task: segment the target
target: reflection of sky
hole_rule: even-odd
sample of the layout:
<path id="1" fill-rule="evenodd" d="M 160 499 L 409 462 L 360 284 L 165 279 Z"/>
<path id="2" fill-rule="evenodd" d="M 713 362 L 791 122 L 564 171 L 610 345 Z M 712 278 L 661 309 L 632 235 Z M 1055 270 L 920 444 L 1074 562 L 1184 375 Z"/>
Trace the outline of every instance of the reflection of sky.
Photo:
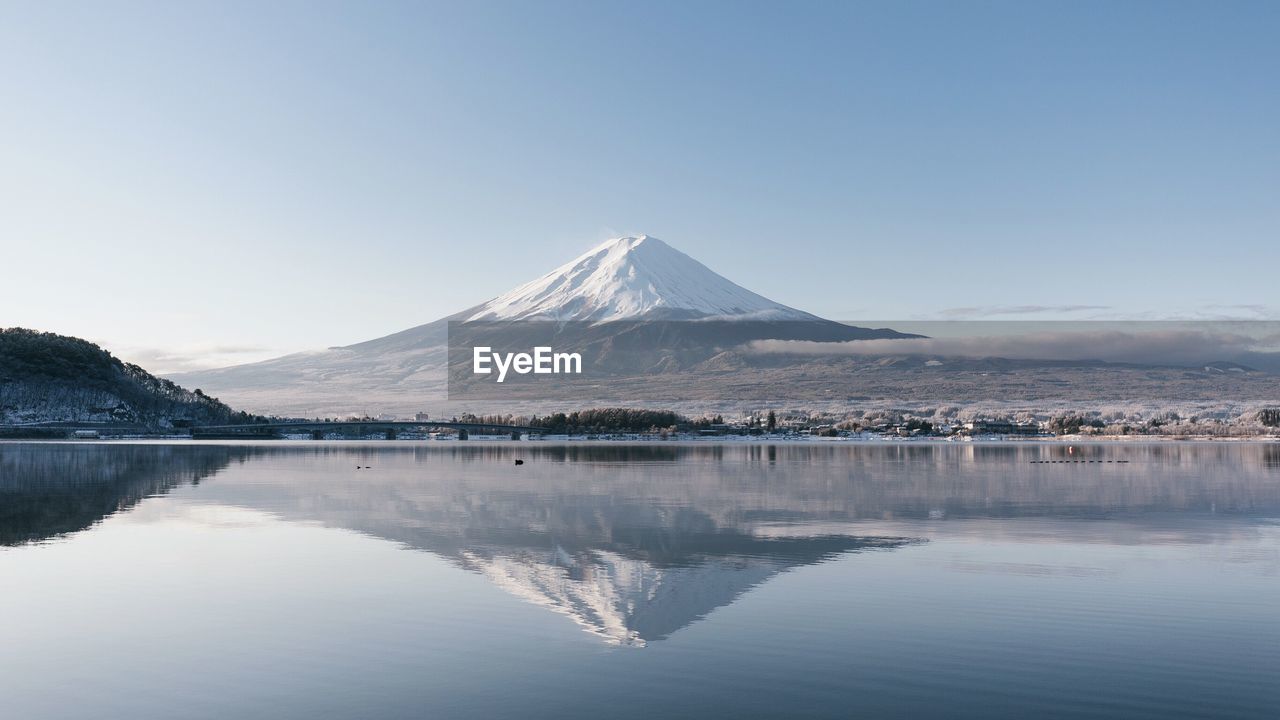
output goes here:
<path id="1" fill-rule="evenodd" d="M 1207 697 L 1242 718 L 1274 705 L 1280 629 L 1272 599 L 1280 588 L 1280 531 L 1275 470 L 1258 461 L 1260 446 L 1103 447 L 1141 460 L 1100 480 L 1066 468 L 1049 471 L 1015 462 L 1043 449 L 901 448 L 663 448 L 667 461 L 620 462 L 617 448 L 600 448 L 610 462 L 594 462 L 590 447 L 561 462 L 522 446 L 528 465 L 514 475 L 506 448 L 415 452 L 381 445 L 343 451 L 266 452 L 122 510 L 88 529 L 47 542 L 1 548 L 0 667 L 8 707 L 22 718 L 74 717 L 85 711 L 140 718 L 203 717 L 393 717 L 431 709 L 436 716 L 653 717 L 653 713 L 784 715 L 799 693 L 832 716 L 910 708 L 920 717 L 987 716 L 993 706 L 1025 718 L 1042 703 L 1138 703 L 1150 716 L 1168 704 L 1203 710 Z M 869 551 L 807 554 L 805 543 L 894 536 L 916 541 Z M 374 457 L 377 472 L 354 476 L 351 456 Z M 639 652 L 608 652 L 610 644 L 647 645 Z M 1237 503 L 1215 514 L 1204 499 Z"/>
<path id="2" fill-rule="evenodd" d="M 1235 705 L 1257 702 L 1265 676 L 1276 668 L 1274 607 L 1280 530 L 1263 526 L 1250 538 L 1217 538 L 1213 544 L 1103 544 L 1070 539 L 1105 529 L 1109 521 L 1072 522 L 1071 536 L 1047 543 L 1059 521 L 1027 521 L 1028 530 L 985 539 L 984 520 L 940 522 L 928 542 L 892 551 L 852 555 L 774 576 L 727 607 L 638 654 L 600 655 L 598 642 L 536 604 L 516 601 L 492 576 L 463 572 L 446 560 L 359 534 L 227 506 L 156 497 L 93 530 L 55 544 L 0 551 L 0 569 L 8 587 L 44 590 L 0 594 L 2 617 L 22 619 L 0 625 L 7 706 L 24 718 L 71 717 L 68 709 L 94 707 L 96 712 L 159 719 L 185 707 L 197 716 L 286 717 L 391 716 L 426 702 L 444 716 L 475 717 L 513 712 L 601 712 L 629 699 L 650 711 L 680 702 L 734 709 L 769 701 L 765 687 L 784 695 L 798 687 L 861 695 L 857 702 L 921 703 L 920 694 L 940 693 L 961 708 L 981 700 L 972 691 L 995 678 L 1047 702 L 1070 702 L 1084 685 L 1101 698 L 1126 696 L 1126 689 L 1101 682 L 1090 667 L 1123 672 L 1130 687 L 1150 691 L 1178 669 L 1178 657 L 1223 670 L 1189 679 L 1183 697 L 1234 686 Z M 880 529 L 919 530 L 919 523 L 891 522 Z"/>

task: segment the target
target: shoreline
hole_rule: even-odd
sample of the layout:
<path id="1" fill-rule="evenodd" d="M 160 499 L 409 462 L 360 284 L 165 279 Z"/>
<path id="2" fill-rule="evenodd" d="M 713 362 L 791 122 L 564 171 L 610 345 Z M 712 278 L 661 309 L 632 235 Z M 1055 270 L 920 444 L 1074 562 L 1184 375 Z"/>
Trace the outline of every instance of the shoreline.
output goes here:
<path id="1" fill-rule="evenodd" d="M 675 437 L 663 439 L 637 435 L 624 437 L 590 438 L 579 436 L 513 440 L 508 437 L 472 437 L 466 440 L 358 438 L 338 439 L 320 439 L 282 438 L 278 439 L 244 438 L 195 439 L 185 436 L 125 436 L 88 439 L 8 438 L 0 439 L 0 444 L 56 444 L 79 445 L 114 444 L 197 445 L 201 446 L 232 445 L 290 446 L 354 444 L 418 447 L 438 447 L 474 444 L 523 446 L 536 445 L 589 445 L 594 444 L 667 445 L 827 445 L 834 446 L 865 445 L 888 446 L 901 444 L 943 446 L 1008 445 L 1062 445 L 1066 446 L 1132 444 L 1280 444 L 1280 436 L 1220 437 L 1204 436 L 1138 436 L 986 437 L 970 439 L 930 438 L 909 438 L 749 437 Z"/>

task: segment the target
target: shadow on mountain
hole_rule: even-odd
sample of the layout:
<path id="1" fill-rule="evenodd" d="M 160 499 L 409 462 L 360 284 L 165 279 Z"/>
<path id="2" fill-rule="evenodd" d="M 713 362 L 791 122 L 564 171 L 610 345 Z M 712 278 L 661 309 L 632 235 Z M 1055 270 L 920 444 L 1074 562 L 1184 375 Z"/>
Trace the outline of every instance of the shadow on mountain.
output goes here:
<path id="1" fill-rule="evenodd" d="M 251 452 L 246 448 L 142 445 L 0 444 L 0 545 L 10 546 L 43 541 L 84 530 L 117 513 L 128 511 L 143 499 L 163 494 L 184 483 L 197 483 L 228 466 L 233 461 L 246 459 Z"/>

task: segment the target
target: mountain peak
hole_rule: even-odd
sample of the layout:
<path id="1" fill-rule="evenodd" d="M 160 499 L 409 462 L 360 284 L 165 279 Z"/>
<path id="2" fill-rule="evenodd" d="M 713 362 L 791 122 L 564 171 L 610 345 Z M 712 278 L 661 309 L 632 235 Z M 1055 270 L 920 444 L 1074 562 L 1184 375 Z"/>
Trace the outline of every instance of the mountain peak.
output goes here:
<path id="1" fill-rule="evenodd" d="M 657 245 L 670 248 L 666 243 L 657 238 L 654 238 L 645 234 L 630 236 L 624 236 L 607 240 L 595 249 L 615 246 L 619 246 L 629 249 L 635 248 L 647 242 L 652 246 Z"/>
<path id="2" fill-rule="evenodd" d="M 814 316 L 772 301 L 735 284 L 657 238 L 645 234 L 611 239 L 556 269 L 482 305 L 468 316 L 468 320 L 522 320 L 605 321 L 625 319 L 698 319 L 815 320 Z"/>

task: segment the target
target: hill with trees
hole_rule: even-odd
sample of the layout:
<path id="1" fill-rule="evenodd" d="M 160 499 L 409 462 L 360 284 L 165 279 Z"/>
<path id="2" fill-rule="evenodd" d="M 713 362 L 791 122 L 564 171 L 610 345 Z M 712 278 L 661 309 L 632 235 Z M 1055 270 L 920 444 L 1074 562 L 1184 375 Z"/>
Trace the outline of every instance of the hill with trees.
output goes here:
<path id="1" fill-rule="evenodd" d="M 114 423 L 138 425 L 158 430 L 186 427 L 195 424 L 229 424 L 260 419 L 243 412 L 238 412 L 198 389 L 188 390 L 166 379 L 158 378 L 137 365 L 122 361 L 97 345 L 82 339 L 21 328 L 0 329 L 0 424 L 12 425 L 57 422 Z"/>

